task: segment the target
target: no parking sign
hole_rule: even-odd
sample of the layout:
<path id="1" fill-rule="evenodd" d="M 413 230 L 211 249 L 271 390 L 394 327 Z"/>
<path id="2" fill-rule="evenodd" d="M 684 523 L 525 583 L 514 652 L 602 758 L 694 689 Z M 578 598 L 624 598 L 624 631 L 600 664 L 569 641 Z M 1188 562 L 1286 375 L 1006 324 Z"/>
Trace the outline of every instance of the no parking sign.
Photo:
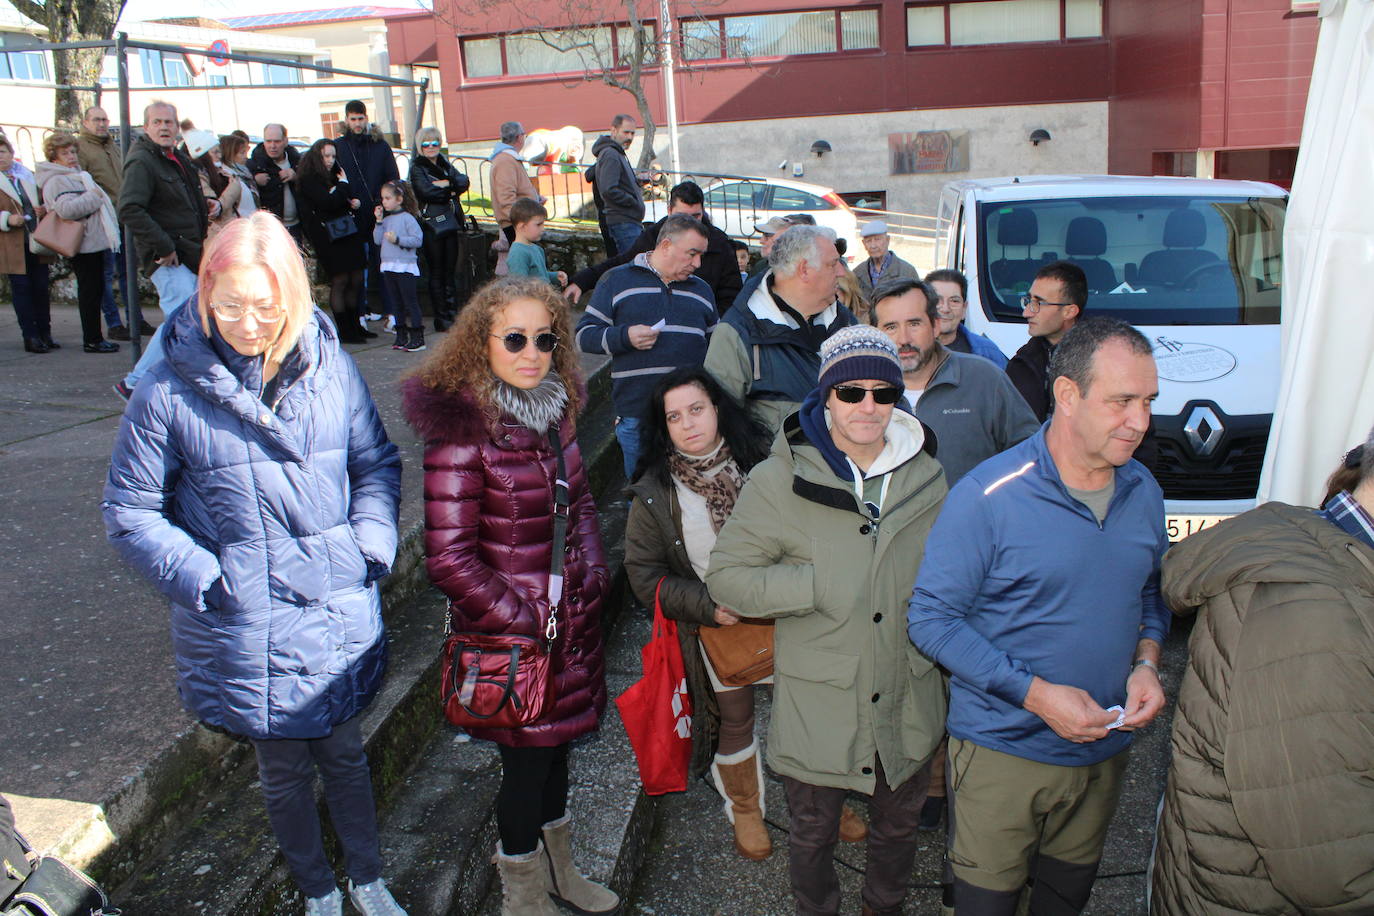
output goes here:
<path id="1" fill-rule="evenodd" d="M 227 65 L 229 61 L 225 55 L 230 53 L 228 42 L 224 39 L 218 39 L 211 44 L 207 49 L 208 53 L 207 58 L 210 63 L 222 67 Z"/>

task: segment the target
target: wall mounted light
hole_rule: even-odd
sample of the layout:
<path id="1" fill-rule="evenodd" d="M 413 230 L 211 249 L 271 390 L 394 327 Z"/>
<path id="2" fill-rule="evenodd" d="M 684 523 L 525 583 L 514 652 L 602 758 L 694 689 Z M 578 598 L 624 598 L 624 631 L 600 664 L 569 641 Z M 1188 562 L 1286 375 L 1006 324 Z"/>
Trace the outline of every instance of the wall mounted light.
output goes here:
<path id="1" fill-rule="evenodd" d="M 1032 131 L 1029 137 L 1029 141 L 1036 147 L 1041 143 L 1050 141 L 1052 138 L 1048 131 L 1042 128 L 1037 128 Z"/>
<path id="2" fill-rule="evenodd" d="M 818 139 L 811 144 L 810 148 L 810 152 L 820 159 L 825 153 L 832 152 L 832 147 L 830 143 L 822 139 Z"/>

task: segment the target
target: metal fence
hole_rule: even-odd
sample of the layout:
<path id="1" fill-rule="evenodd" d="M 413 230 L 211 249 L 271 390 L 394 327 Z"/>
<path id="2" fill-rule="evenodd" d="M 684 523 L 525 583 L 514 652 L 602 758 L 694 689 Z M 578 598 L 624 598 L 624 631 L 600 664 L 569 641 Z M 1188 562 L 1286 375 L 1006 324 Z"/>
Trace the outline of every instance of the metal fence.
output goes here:
<path id="1" fill-rule="evenodd" d="M 713 223 L 732 237 L 757 245 L 761 237 L 754 224 L 772 216 L 807 212 L 851 239 L 851 248 L 857 240 L 857 227 L 869 219 L 884 219 L 891 228 L 895 244 L 909 242 L 922 248 L 933 247 L 938 225 L 935 218 L 917 214 L 851 208 L 832 193 L 813 208 L 799 206 L 795 195 L 787 208 L 770 208 L 769 188 L 781 186 L 764 178 L 731 174 L 662 170 L 639 174 L 647 205 L 646 220 L 656 219 L 666 213 L 667 199 L 673 186 L 688 179 L 699 184 L 707 196 L 706 209 Z M 591 163 L 555 163 L 540 166 L 532 179 L 539 193 L 545 196 L 549 227 L 570 229 L 595 229 L 597 218 L 591 184 L 585 176 Z M 464 209 L 479 219 L 492 220 L 490 160 L 481 156 L 457 155 L 450 157 L 456 168 L 468 175 L 471 185 L 463 200 Z M 826 189 L 817 188 L 818 194 L 812 196 L 820 197 Z"/>

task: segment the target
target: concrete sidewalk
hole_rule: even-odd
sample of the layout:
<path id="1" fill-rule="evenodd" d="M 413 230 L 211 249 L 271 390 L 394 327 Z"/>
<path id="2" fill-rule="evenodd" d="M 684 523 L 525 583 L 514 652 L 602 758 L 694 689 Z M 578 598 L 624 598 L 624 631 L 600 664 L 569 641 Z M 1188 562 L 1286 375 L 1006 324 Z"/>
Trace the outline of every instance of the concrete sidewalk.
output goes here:
<path id="1" fill-rule="evenodd" d="M 8 638 L 0 649 L 0 719 L 7 723 L 0 746 L 0 791 L 14 801 L 20 827 L 36 845 L 114 878 L 126 872 L 157 835 L 186 809 L 213 775 L 206 768 L 229 768 L 236 758 L 234 744 L 197 726 L 178 701 L 169 635 L 167 602 L 144 579 L 127 568 L 107 542 L 98 505 L 123 404 L 110 388 L 130 367 L 130 346 L 111 356 L 82 353 L 76 309 L 54 307 L 53 334 L 64 348 L 44 355 L 24 353 L 16 326 L 7 320 L 0 329 L 0 476 L 11 485 L 0 522 L 0 552 L 9 559 L 0 575 Z M 401 531 L 415 530 L 422 516 L 421 447 L 401 417 L 398 378 L 425 355 L 390 350 L 390 334 L 367 345 L 348 348 L 368 381 L 389 434 L 401 450 L 404 470 Z"/>

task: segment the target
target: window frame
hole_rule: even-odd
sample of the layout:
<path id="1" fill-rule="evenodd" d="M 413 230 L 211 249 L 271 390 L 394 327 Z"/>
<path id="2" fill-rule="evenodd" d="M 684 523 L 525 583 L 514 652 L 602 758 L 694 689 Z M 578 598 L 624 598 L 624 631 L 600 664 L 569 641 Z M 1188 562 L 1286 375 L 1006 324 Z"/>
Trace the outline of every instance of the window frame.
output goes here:
<path id="1" fill-rule="evenodd" d="M 984 48 L 1003 48 L 1009 46 L 1045 46 L 1107 41 L 1109 21 L 1109 3 L 1101 2 L 1101 30 L 1099 35 L 1093 36 L 1067 37 L 1067 10 L 1068 0 L 1058 0 L 1058 38 L 1053 40 L 1033 40 L 1009 42 L 992 42 L 961 44 L 952 44 L 950 7 L 955 3 L 965 3 L 971 0 L 911 0 L 903 5 L 903 46 L 906 51 L 975 49 Z M 906 19 L 906 11 L 915 8 L 942 8 L 944 15 L 944 42 L 940 44 L 926 44 L 912 45 Z"/>
<path id="2" fill-rule="evenodd" d="M 882 52 L 883 30 L 881 6 L 868 5 L 849 7 L 816 7 L 718 15 L 679 20 L 676 50 L 686 66 L 712 66 L 745 64 L 755 61 L 769 61 L 805 57 L 870 54 Z M 835 42 L 835 49 L 796 54 L 741 57 L 730 56 L 729 39 L 725 24 L 730 19 L 809 14 L 810 13 L 832 13 Z M 877 41 L 873 47 L 846 48 L 844 42 L 842 13 L 870 12 L 876 17 Z M 717 57 L 689 56 L 684 39 L 684 24 L 689 23 L 713 23 L 718 35 Z"/>
<path id="3" fill-rule="evenodd" d="M 628 70 L 630 65 L 622 62 L 623 58 L 620 42 L 621 32 L 632 29 L 632 22 L 618 21 L 574 27 L 542 29 L 529 29 L 508 33 L 489 33 L 458 36 L 459 54 L 461 62 L 463 84 L 523 80 L 565 79 L 571 75 L 584 73 L 587 68 L 536 73 L 511 73 L 506 39 L 545 32 L 579 31 L 601 29 L 607 29 L 610 39 L 610 58 L 616 62 L 615 71 Z M 478 76 L 471 75 L 468 68 L 467 41 L 492 40 L 497 41 L 501 73 Z M 641 27 L 648 29 L 652 37 L 650 48 L 656 48 L 658 23 L 648 18 L 641 20 Z M 657 69 L 659 65 L 655 56 L 643 65 L 645 69 Z"/>

